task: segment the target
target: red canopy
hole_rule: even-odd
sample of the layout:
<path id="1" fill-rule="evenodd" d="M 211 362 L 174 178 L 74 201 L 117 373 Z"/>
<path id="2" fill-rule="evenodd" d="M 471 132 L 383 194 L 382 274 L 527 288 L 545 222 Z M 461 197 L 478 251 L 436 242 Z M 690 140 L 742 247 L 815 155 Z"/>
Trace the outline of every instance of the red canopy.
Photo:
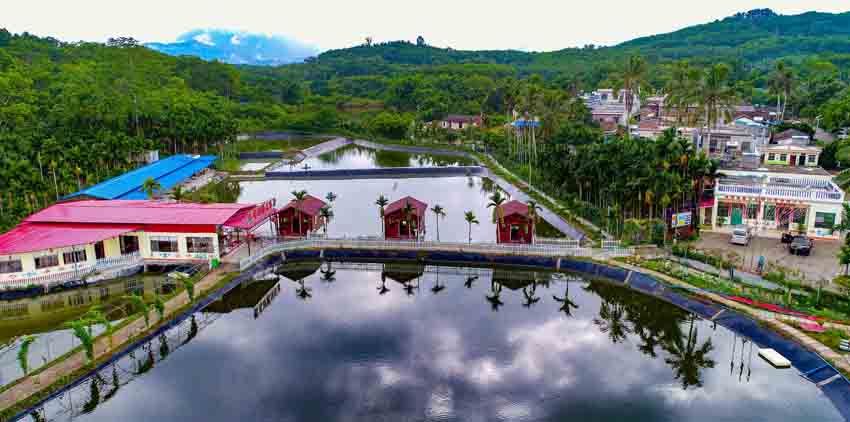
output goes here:
<path id="1" fill-rule="evenodd" d="M 134 225 L 46 224 L 36 223 L 23 223 L 7 233 L 0 235 L 0 255 L 8 255 L 87 244 L 115 237 L 128 232 L 138 230 L 140 226 Z"/>
<path id="2" fill-rule="evenodd" d="M 279 211 L 274 207 L 274 199 L 262 203 L 253 208 L 242 210 L 225 222 L 225 226 L 243 230 L 249 230 L 254 228 L 261 224 L 272 215 Z"/>
<path id="3" fill-rule="evenodd" d="M 527 217 L 529 212 L 529 208 L 527 204 L 521 202 L 516 200 L 511 201 L 506 203 L 501 206 L 504 218 L 514 214 L 518 214 L 524 217 Z"/>
<path id="4" fill-rule="evenodd" d="M 388 205 L 385 210 L 385 216 L 401 210 L 409 203 L 414 210 L 416 216 L 421 217 L 424 215 L 427 210 L 427 204 L 414 198 L 410 196 L 406 196 Z"/>

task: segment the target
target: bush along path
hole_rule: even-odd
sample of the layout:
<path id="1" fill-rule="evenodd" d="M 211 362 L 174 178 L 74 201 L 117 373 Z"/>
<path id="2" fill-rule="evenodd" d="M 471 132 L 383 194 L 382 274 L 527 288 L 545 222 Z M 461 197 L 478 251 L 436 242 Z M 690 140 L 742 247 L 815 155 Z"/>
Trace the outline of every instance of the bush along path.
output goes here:
<path id="1" fill-rule="evenodd" d="M 92 359 L 86 355 L 90 352 L 84 347 L 78 347 L 39 370 L 28 375 L 0 392 L 0 418 L 7 421 L 10 416 L 9 410 L 16 405 L 37 395 L 40 396 L 74 381 L 74 378 L 81 376 L 96 363 L 123 349 L 143 334 L 156 328 L 167 321 L 182 309 L 194 302 L 189 296 L 189 290 L 194 290 L 191 295 L 197 297 L 211 292 L 234 274 L 225 272 L 221 267 L 209 273 L 191 287 L 188 286 L 169 300 L 156 305 L 158 309 L 155 313 L 153 305 L 147 309 L 148 315 L 139 314 L 130 322 L 93 340 Z"/>

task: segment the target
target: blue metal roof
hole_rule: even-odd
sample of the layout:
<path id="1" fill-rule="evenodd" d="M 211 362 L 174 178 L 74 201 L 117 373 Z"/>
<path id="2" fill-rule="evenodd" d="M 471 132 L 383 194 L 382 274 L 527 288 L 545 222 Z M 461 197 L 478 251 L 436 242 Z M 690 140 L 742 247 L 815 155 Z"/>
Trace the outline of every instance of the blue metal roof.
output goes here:
<path id="1" fill-rule="evenodd" d="M 510 124 L 515 127 L 539 127 L 540 125 L 540 121 L 526 120 L 521 119 L 513 122 Z"/>
<path id="2" fill-rule="evenodd" d="M 208 167 L 216 160 L 215 156 L 174 155 L 108 180 L 67 196 L 64 199 L 82 196 L 111 200 L 116 199 L 147 199 L 147 195 L 142 190 L 142 186 L 145 180 L 152 178 L 158 181 L 163 190 L 168 190 L 195 174 Z"/>

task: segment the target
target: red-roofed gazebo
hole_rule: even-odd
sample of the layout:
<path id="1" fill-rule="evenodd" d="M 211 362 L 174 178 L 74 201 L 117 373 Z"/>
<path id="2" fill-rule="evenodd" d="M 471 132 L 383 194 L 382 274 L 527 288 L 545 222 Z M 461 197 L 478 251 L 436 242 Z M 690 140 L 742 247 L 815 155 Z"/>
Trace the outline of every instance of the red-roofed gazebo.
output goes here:
<path id="1" fill-rule="evenodd" d="M 290 201 L 287 205 L 278 212 L 278 225 L 280 235 L 286 237 L 303 237 L 312 232 L 321 228 L 324 223 L 320 217 L 320 210 L 327 205 L 324 201 L 308 194 L 300 204 L 295 200 Z"/>
<path id="2" fill-rule="evenodd" d="M 425 233 L 425 221 L 424 217 L 427 210 L 427 204 L 410 196 L 406 196 L 388 205 L 384 211 L 385 238 L 390 239 L 417 239 Z"/>
<path id="3" fill-rule="evenodd" d="M 517 200 L 513 200 L 506 203 L 501 206 L 502 214 L 502 224 L 497 225 L 498 234 L 497 239 L 498 243 L 510 243 L 529 244 L 533 243 L 533 229 L 534 221 L 530 218 L 528 205 Z"/>

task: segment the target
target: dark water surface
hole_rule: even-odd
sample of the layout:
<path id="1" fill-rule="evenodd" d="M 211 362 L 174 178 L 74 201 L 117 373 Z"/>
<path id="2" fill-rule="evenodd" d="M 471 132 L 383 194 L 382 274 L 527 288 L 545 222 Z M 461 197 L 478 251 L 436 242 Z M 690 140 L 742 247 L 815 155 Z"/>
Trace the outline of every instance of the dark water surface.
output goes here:
<path id="1" fill-rule="evenodd" d="M 239 287 L 208 308 L 76 389 L 49 403 L 42 412 L 50 419 L 93 421 L 692 421 L 839 421 L 841 416 L 814 385 L 802 379 L 794 369 L 777 370 L 761 360 L 752 344 L 726 329 L 698 319 L 666 303 L 605 282 L 552 274 L 393 264 L 370 264 L 366 270 L 352 268 L 360 265 L 307 263 L 275 268 L 261 280 Z M 265 297 L 267 305 L 255 320 L 254 306 Z"/>

